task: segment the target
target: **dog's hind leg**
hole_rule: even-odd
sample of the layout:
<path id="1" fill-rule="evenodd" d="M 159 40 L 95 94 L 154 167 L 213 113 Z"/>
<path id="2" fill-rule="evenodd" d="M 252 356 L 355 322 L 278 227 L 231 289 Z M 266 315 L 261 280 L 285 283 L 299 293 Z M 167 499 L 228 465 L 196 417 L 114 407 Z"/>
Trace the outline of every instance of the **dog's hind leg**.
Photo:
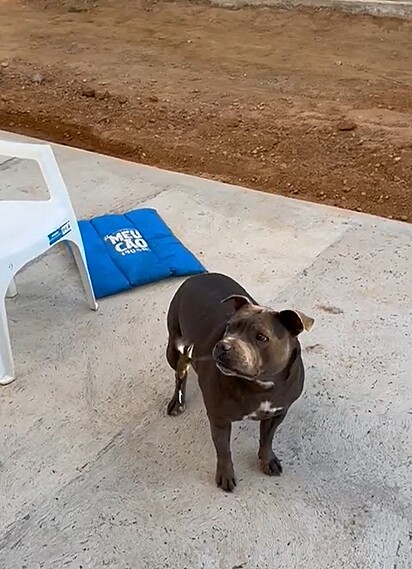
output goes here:
<path id="1" fill-rule="evenodd" d="M 172 415 L 175 416 L 180 414 L 185 410 L 186 398 L 186 389 L 188 370 L 190 366 L 190 356 L 188 347 L 182 347 L 182 353 L 176 345 L 176 340 L 172 341 L 170 338 L 167 348 L 167 359 L 169 364 L 175 371 L 175 388 L 173 396 L 168 405 L 167 410 L 168 415 Z"/>

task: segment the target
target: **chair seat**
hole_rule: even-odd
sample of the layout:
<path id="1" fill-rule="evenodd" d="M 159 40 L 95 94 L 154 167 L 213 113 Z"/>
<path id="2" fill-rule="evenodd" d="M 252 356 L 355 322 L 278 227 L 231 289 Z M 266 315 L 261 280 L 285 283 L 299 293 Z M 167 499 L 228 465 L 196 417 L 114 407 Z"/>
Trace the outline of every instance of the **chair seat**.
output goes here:
<path id="1" fill-rule="evenodd" d="M 0 201 L 0 258 L 6 258 L 20 251 L 30 248 L 33 244 L 44 240 L 68 221 L 68 214 L 67 209 L 63 207 L 58 203 L 50 201 Z"/>

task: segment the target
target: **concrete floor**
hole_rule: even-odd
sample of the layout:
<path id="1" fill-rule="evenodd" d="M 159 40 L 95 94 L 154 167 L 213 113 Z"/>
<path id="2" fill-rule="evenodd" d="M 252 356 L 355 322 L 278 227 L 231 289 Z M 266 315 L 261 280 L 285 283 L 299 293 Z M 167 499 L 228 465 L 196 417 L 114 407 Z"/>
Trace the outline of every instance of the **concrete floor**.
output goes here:
<path id="1" fill-rule="evenodd" d="M 18 380 L 0 391 L 0 567 L 6 569 L 60 568 L 65 569 L 163 569 L 272 569 L 277 567 L 296 569 L 409 569 L 412 561 L 411 423 L 412 413 L 411 346 L 412 226 L 223 185 L 62 147 L 54 147 L 79 218 L 144 205 L 155 206 L 176 233 L 203 261 L 210 270 L 226 272 L 241 281 L 261 302 L 276 307 L 297 307 L 316 318 L 316 328 L 302 339 L 307 370 L 306 389 L 278 433 L 274 443 L 285 468 L 281 479 L 268 479 L 257 469 L 257 424 L 244 422 L 235 428 L 233 445 L 239 485 L 234 495 L 226 495 L 214 486 L 215 456 L 200 395 L 193 377 L 190 387 L 188 411 L 180 418 L 167 418 L 164 410 L 174 382 L 165 360 L 165 311 L 180 281 L 172 280 L 100 301 L 98 313 L 88 311 L 73 263 L 63 248 L 57 248 L 22 271 L 17 280 L 19 296 L 7 302 Z M 0 160 L 0 198 L 21 194 L 41 195 L 40 175 L 24 162 Z"/>

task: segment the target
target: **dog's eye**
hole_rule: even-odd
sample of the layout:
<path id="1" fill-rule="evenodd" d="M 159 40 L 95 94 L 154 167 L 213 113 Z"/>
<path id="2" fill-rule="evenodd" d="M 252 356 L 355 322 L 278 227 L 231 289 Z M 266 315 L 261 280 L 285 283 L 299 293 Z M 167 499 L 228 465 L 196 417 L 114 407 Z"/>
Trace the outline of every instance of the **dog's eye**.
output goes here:
<path id="1" fill-rule="evenodd" d="M 266 342 L 268 341 L 268 337 L 261 333 L 258 333 L 256 336 L 256 340 L 259 342 Z"/>

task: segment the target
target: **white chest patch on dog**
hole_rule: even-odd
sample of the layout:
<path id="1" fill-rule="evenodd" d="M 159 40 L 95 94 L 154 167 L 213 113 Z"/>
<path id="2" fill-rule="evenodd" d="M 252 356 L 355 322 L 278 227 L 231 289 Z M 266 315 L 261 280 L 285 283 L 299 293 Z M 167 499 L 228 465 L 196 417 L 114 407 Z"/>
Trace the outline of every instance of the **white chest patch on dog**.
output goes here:
<path id="1" fill-rule="evenodd" d="M 280 411 L 282 411 L 284 407 L 275 407 L 271 401 L 263 401 L 259 406 L 257 410 L 249 414 L 244 416 L 243 419 L 260 420 L 268 419 L 272 417 Z"/>

